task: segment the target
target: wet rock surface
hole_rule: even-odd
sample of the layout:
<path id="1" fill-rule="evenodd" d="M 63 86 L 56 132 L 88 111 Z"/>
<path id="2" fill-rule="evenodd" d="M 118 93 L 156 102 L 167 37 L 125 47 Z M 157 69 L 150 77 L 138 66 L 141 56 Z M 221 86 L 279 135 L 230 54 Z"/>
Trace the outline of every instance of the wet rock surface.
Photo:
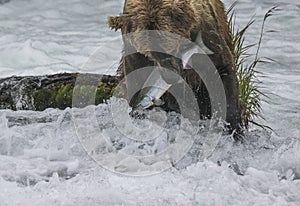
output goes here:
<path id="1" fill-rule="evenodd" d="M 73 90 L 75 87 L 76 79 L 79 74 L 77 73 L 64 73 L 60 74 L 41 76 L 30 76 L 20 77 L 16 76 L 0 79 L 0 109 L 23 110 L 29 110 L 42 111 L 48 108 L 55 108 L 64 109 L 72 106 L 72 98 Z M 97 98 L 96 103 L 101 103 L 110 97 L 113 89 L 117 83 L 117 77 L 106 75 L 92 75 L 99 84 L 97 90 Z"/>

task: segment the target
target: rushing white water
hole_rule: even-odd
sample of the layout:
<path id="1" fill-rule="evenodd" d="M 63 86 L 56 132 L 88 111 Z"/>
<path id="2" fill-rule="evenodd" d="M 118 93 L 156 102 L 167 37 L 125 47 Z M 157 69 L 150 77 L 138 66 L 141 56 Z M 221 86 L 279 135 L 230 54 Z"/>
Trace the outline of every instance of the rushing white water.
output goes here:
<path id="1" fill-rule="evenodd" d="M 193 131 L 193 127 L 179 131 L 176 116 L 169 115 L 168 125 L 158 138 L 151 142 L 141 143 L 129 140 L 122 135 L 121 130 L 132 131 L 127 125 L 116 127 L 113 120 L 110 104 L 106 105 L 92 106 L 88 108 L 62 111 L 50 109 L 43 112 L 19 111 L 20 112 L 1 111 L 0 157 L 1 161 L 0 168 L 0 205 L 9 205 L 123 205 L 200 205 L 204 204 L 213 205 L 243 205 L 247 204 L 262 205 L 297 205 L 300 200 L 300 166 L 300 141 L 290 138 L 281 143 L 270 140 L 268 134 L 256 130 L 246 135 L 246 143 L 237 145 L 229 136 L 222 136 L 217 132 L 207 135 L 205 128 L 200 130 L 195 137 L 188 131 Z M 172 151 L 180 151 L 183 145 L 181 139 L 186 140 L 191 137 L 195 139 L 195 143 L 190 152 L 174 167 L 164 172 L 169 162 L 157 156 L 157 152 L 171 146 Z M 95 114 L 97 131 L 89 122 L 92 110 Z M 93 140 L 91 146 L 85 141 L 95 137 L 99 138 L 100 142 Z M 143 127 L 148 126 L 146 120 L 138 120 L 139 125 Z M 212 143 L 213 139 L 221 140 L 216 147 Z M 145 133 L 146 137 L 151 137 L 153 133 Z M 106 139 L 103 143 L 100 139 L 103 135 Z M 152 115 L 157 115 L 156 111 L 151 111 Z M 244 176 L 236 175 L 243 172 Z M 203 158 L 209 158 L 202 162 Z M 150 158 L 144 159 L 145 155 Z M 91 160 L 92 156 L 96 161 Z"/>
<path id="2" fill-rule="evenodd" d="M 263 107 L 267 125 L 271 126 L 277 134 L 254 129 L 248 133 L 244 144 L 235 144 L 229 136 L 220 136 L 220 132 L 207 133 L 207 123 L 203 122 L 200 129 L 185 123 L 185 130 L 181 131 L 175 114 L 167 114 L 151 111 L 150 115 L 156 122 L 167 117 L 167 126 L 158 138 L 143 144 L 124 138 L 119 129 L 136 134 L 133 130 L 125 125 L 116 126 L 111 114 L 111 103 L 80 109 L 68 109 L 64 111 L 49 109 L 43 112 L 1 110 L 0 118 L 0 206 L 29 205 L 69 206 L 74 205 L 248 205 L 300 205 L 300 199 L 300 108 L 300 39 L 297 35 L 300 31 L 300 3 L 295 0 L 283 2 L 276 0 L 241 0 L 237 7 L 237 24 L 243 26 L 254 14 L 257 21 L 249 31 L 247 42 L 255 44 L 258 40 L 260 27 L 264 13 L 273 6 L 279 4 L 282 9 L 267 21 L 266 30 L 274 30 L 278 32 L 266 33 L 263 40 L 261 55 L 269 57 L 280 63 L 262 64 L 258 69 L 264 74 L 259 78 L 263 81 L 264 91 L 270 93 L 270 104 L 264 103 Z M 123 0 L 67 0 L 42 1 L 36 0 L 12 0 L 0 6 L 0 76 L 23 75 L 38 75 L 66 71 L 71 72 L 78 71 L 102 73 L 107 70 L 93 70 L 84 66 L 96 49 L 105 49 L 108 42 L 120 42 L 120 34 L 109 30 L 106 21 L 107 15 L 116 15 L 121 11 Z M 182 139 L 194 139 L 195 143 L 188 154 L 178 163 L 168 162 L 168 158 L 157 158 L 155 154 L 170 146 L 175 152 L 181 152 Z M 121 45 L 114 44 L 115 50 L 105 50 L 108 60 L 119 59 Z M 84 121 L 89 118 L 90 111 L 94 111 L 99 132 L 91 129 L 94 125 Z M 106 136 L 106 142 L 96 141 L 94 145 L 89 145 L 84 141 L 98 135 Z M 140 128 L 146 128 L 150 125 L 147 119 L 135 122 Z M 153 174 L 162 172 L 153 176 L 131 177 L 121 175 L 140 175 Z M 152 133 L 136 133 L 146 139 Z M 163 172 L 169 164 L 175 166 Z M 225 1 L 227 8 L 233 1 Z M 144 160 L 144 156 L 155 157 Z M 121 100 L 116 100 L 117 104 L 122 104 Z M 236 175 L 241 172 L 244 176 Z"/>

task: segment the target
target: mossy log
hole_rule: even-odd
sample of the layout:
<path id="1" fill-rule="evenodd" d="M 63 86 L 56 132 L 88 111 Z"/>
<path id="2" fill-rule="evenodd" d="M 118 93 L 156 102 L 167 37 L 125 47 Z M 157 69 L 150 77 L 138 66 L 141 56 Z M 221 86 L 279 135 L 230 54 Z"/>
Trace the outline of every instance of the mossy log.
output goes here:
<path id="1" fill-rule="evenodd" d="M 91 91 L 89 87 L 96 87 L 93 85 L 76 85 L 76 79 L 79 74 L 77 73 L 65 73 L 61 74 L 41 76 L 33 76 L 19 77 L 15 76 L 8 78 L 0 79 L 0 109 L 23 110 L 29 110 L 42 111 L 48 108 L 53 108 L 64 109 L 68 107 L 72 107 L 72 99 L 74 90 L 76 90 L 76 95 L 80 95 L 80 98 L 85 98 L 87 91 Z M 104 102 L 112 96 L 115 89 L 118 84 L 118 76 L 100 75 L 93 75 L 99 82 L 97 88 L 95 88 L 96 95 L 95 96 L 95 104 L 99 104 Z"/>

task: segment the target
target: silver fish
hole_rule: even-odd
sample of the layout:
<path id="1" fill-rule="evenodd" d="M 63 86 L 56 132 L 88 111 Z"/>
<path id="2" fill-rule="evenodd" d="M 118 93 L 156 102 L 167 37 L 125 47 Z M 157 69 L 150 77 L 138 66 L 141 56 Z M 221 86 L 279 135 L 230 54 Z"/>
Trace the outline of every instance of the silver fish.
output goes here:
<path id="1" fill-rule="evenodd" d="M 143 86 L 144 90 L 143 88 L 141 92 L 139 95 L 137 104 L 134 106 L 134 110 L 144 110 L 150 107 L 155 105 L 157 106 L 161 106 L 164 102 L 160 99 L 163 95 L 172 85 L 165 82 L 161 75 L 159 71 L 159 69 L 154 69 Z"/>

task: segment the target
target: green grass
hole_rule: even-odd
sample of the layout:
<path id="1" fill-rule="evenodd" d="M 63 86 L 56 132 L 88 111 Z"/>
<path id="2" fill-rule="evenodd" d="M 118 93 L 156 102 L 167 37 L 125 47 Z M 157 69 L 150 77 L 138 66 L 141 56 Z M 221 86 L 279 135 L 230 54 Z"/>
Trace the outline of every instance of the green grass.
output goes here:
<path id="1" fill-rule="evenodd" d="M 270 129 L 272 130 L 269 126 L 258 123 L 256 119 L 265 119 L 262 115 L 262 97 L 269 98 L 261 89 L 263 83 L 259 80 L 258 75 L 261 74 L 257 69 L 258 65 L 274 61 L 272 59 L 264 57 L 260 57 L 259 54 L 264 34 L 265 24 L 268 18 L 272 16 L 274 12 L 278 10 L 276 6 L 272 8 L 265 14 L 262 24 L 259 38 L 257 43 L 246 45 L 245 41 L 246 37 L 246 33 L 249 29 L 255 22 L 253 18 L 241 29 L 236 29 L 236 21 L 235 23 L 236 16 L 234 10 L 234 8 L 238 2 L 234 2 L 232 6 L 229 9 L 227 14 L 229 17 L 229 24 L 233 37 L 235 70 L 239 81 L 239 95 L 241 107 L 242 115 L 242 123 L 245 129 L 248 129 L 251 124 L 258 126 L 265 129 Z M 256 47 L 256 51 L 255 54 L 250 54 L 249 50 Z"/>

